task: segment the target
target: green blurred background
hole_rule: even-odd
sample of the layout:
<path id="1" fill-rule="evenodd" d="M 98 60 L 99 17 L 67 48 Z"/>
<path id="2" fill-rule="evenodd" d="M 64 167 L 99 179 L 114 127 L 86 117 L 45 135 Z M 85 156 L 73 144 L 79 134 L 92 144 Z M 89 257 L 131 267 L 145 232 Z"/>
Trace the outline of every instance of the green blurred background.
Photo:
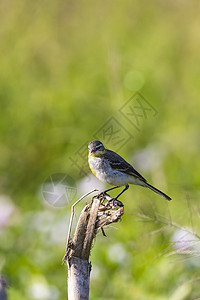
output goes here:
<path id="1" fill-rule="evenodd" d="M 199 212 L 199 169 L 200 83 L 200 36 L 199 1 L 162 1 L 89 1 L 8 1 L 0 2 L 0 104 L 1 108 L 0 129 L 1 134 L 0 145 L 0 273 L 8 277 L 10 283 L 8 294 L 10 300 L 41 299 L 67 299 L 66 267 L 60 264 L 64 253 L 71 202 L 64 206 L 50 205 L 44 196 L 44 182 L 54 174 L 68 174 L 78 190 L 72 201 L 99 183 L 84 177 L 88 173 L 86 144 L 97 136 L 113 150 L 117 151 L 134 165 L 150 182 L 170 195 L 174 199 L 169 203 L 150 191 L 137 187 L 131 187 L 121 199 L 125 205 L 125 214 L 120 223 L 106 230 L 107 238 L 98 233 L 91 255 L 92 265 L 90 299 L 146 299 L 171 300 L 195 299 L 200 297 L 199 276 L 199 227 L 200 223 Z M 144 103 L 151 108 L 146 115 L 140 116 L 138 129 L 122 113 L 121 109 L 134 94 L 144 97 Z M 113 127 L 117 124 L 122 140 L 117 140 L 103 131 L 109 121 Z M 77 158 L 80 149 L 84 150 L 81 157 Z M 78 212 L 84 203 L 77 210 L 75 222 L 78 218 Z M 192 233 L 184 232 L 183 227 Z"/>

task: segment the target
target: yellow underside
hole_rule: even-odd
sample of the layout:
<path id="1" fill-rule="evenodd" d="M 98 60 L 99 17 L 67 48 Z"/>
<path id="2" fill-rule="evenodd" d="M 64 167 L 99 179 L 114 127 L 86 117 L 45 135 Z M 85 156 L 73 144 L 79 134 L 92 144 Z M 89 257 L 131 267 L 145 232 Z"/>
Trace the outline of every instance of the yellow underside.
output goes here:
<path id="1" fill-rule="evenodd" d="M 99 157 L 106 152 L 105 151 L 106 150 L 101 151 L 97 151 L 99 152 L 93 155 L 89 154 L 90 155 L 93 157 Z M 93 174 L 96 176 L 96 172 L 92 169 L 90 168 Z"/>
<path id="2" fill-rule="evenodd" d="M 92 169 L 91 168 L 92 173 L 96 176 L 96 172 Z"/>

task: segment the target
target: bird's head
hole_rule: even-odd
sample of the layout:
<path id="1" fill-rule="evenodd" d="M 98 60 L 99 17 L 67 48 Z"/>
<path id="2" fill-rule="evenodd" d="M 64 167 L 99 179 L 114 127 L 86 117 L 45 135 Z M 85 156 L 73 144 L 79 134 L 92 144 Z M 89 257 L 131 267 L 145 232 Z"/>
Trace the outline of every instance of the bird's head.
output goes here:
<path id="1" fill-rule="evenodd" d="M 95 140 L 91 142 L 90 142 L 88 146 L 89 154 L 90 155 L 97 157 L 102 155 L 105 151 L 105 147 L 104 146 L 100 141 L 96 140 Z"/>

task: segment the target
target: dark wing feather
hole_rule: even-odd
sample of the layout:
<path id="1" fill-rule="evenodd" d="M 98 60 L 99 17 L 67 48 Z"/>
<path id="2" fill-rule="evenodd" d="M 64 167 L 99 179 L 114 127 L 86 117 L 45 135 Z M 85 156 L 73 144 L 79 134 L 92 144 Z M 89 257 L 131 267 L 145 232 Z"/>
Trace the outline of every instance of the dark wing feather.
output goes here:
<path id="1" fill-rule="evenodd" d="M 109 162 L 110 166 L 114 169 L 116 169 L 120 171 L 121 172 L 138 177 L 141 180 L 145 182 L 146 182 L 146 179 L 140 174 L 127 162 L 119 155 L 116 153 L 110 150 L 106 149 L 106 151 L 103 155 Z"/>

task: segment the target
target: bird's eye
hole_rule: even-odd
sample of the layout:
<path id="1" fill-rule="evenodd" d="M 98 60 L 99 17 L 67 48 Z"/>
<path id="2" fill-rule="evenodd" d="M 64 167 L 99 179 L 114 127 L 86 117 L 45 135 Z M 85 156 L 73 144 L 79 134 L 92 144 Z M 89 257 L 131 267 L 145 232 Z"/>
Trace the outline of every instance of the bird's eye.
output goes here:
<path id="1" fill-rule="evenodd" d="M 96 146 L 96 149 L 98 149 L 102 147 L 102 144 L 100 144 Z"/>

